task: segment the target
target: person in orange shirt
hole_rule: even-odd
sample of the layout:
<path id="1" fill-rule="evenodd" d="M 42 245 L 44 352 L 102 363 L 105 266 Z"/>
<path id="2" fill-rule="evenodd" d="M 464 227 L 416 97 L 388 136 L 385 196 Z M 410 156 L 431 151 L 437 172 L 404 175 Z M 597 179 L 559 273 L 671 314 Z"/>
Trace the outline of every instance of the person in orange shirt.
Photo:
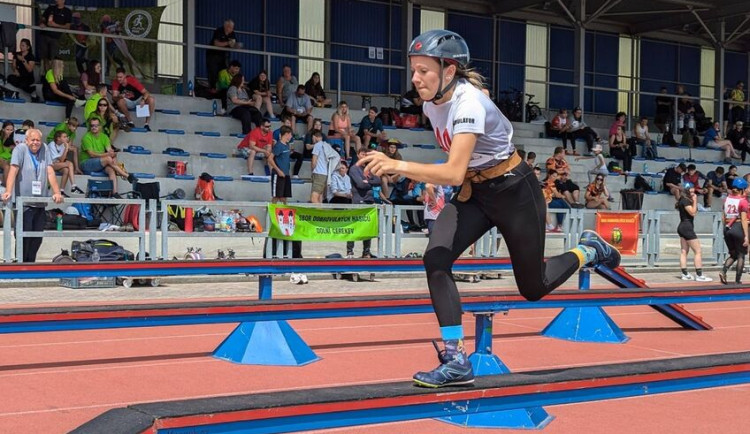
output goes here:
<path id="1" fill-rule="evenodd" d="M 563 171 L 569 172 L 570 168 L 568 163 L 565 158 L 565 152 L 563 147 L 556 147 L 554 150 L 553 156 L 546 160 L 546 171 L 553 170 L 560 172 Z"/>

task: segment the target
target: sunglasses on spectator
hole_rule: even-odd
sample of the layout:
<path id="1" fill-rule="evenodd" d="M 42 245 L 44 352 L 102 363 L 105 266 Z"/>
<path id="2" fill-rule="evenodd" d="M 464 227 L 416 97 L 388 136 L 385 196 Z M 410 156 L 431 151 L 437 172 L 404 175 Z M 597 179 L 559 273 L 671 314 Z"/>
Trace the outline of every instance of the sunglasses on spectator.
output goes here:
<path id="1" fill-rule="evenodd" d="M 104 102 L 105 103 L 98 103 L 98 106 L 108 106 L 108 103 Z"/>
<path id="2" fill-rule="evenodd" d="M 596 178 L 596 181 L 603 181 L 603 178 Z"/>
<path id="3" fill-rule="evenodd" d="M 100 125 L 98 124 L 90 124 L 90 128 L 99 128 Z"/>

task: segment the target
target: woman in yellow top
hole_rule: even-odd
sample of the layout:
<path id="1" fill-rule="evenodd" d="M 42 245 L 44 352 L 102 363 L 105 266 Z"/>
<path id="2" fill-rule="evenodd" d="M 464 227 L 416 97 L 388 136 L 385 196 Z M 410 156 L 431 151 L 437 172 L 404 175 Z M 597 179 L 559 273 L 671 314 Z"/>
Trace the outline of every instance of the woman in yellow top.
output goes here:
<path id="1" fill-rule="evenodd" d="M 72 91 L 68 83 L 64 78 L 63 74 L 64 70 L 64 64 L 61 59 L 55 58 L 52 63 L 52 68 L 46 72 L 43 82 L 43 95 L 46 101 L 58 102 L 65 105 L 65 118 L 70 118 L 74 106 L 79 107 L 85 105 L 85 100 L 77 98 Z"/>

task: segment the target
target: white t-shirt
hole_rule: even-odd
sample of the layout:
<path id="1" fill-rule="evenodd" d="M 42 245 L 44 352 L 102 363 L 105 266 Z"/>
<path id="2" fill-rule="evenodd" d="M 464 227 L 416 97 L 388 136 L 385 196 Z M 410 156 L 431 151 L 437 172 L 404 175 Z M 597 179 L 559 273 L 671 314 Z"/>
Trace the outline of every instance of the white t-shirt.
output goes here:
<path id="1" fill-rule="evenodd" d="M 328 164 L 324 150 L 324 142 L 321 140 L 314 145 L 312 152 L 313 155 L 317 156 L 316 166 L 314 167 L 312 172 L 313 174 L 328 175 Z"/>
<path id="2" fill-rule="evenodd" d="M 483 93 L 466 80 L 460 79 L 456 85 L 450 101 L 437 105 L 431 102 L 425 102 L 423 106 L 424 113 L 428 116 L 434 129 L 438 144 L 445 152 L 449 152 L 453 136 L 460 133 L 474 133 L 478 135 L 469 165 L 471 169 L 483 169 L 491 167 L 510 157 L 515 150 L 512 143 L 513 129 L 512 125 L 493 102 Z"/>
<path id="3" fill-rule="evenodd" d="M 62 155 L 66 146 L 63 144 L 57 144 L 53 141 L 52 141 L 47 145 L 48 147 L 51 158 L 52 161 L 59 159 Z"/>

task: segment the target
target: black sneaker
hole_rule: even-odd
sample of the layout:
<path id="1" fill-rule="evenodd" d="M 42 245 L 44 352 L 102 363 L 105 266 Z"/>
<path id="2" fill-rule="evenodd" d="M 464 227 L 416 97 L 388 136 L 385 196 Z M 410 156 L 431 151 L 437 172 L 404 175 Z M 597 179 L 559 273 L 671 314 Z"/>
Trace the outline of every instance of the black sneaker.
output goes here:
<path id="1" fill-rule="evenodd" d="M 137 182 L 138 181 L 137 177 L 135 177 L 132 173 L 127 175 L 127 181 L 131 184 L 133 184 Z"/>
<path id="2" fill-rule="evenodd" d="M 148 132 L 151 132 L 152 131 L 149 125 L 150 124 L 145 124 L 143 128 Z"/>
<path id="3" fill-rule="evenodd" d="M 130 121 L 126 123 L 127 127 L 133 129 L 131 128 L 135 128 L 135 124 L 131 121 Z"/>
<path id="4" fill-rule="evenodd" d="M 71 188 L 71 192 L 74 193 L 80 194 L 84 194 L 86 193 L 77 186 L 75 186 Z"/>

